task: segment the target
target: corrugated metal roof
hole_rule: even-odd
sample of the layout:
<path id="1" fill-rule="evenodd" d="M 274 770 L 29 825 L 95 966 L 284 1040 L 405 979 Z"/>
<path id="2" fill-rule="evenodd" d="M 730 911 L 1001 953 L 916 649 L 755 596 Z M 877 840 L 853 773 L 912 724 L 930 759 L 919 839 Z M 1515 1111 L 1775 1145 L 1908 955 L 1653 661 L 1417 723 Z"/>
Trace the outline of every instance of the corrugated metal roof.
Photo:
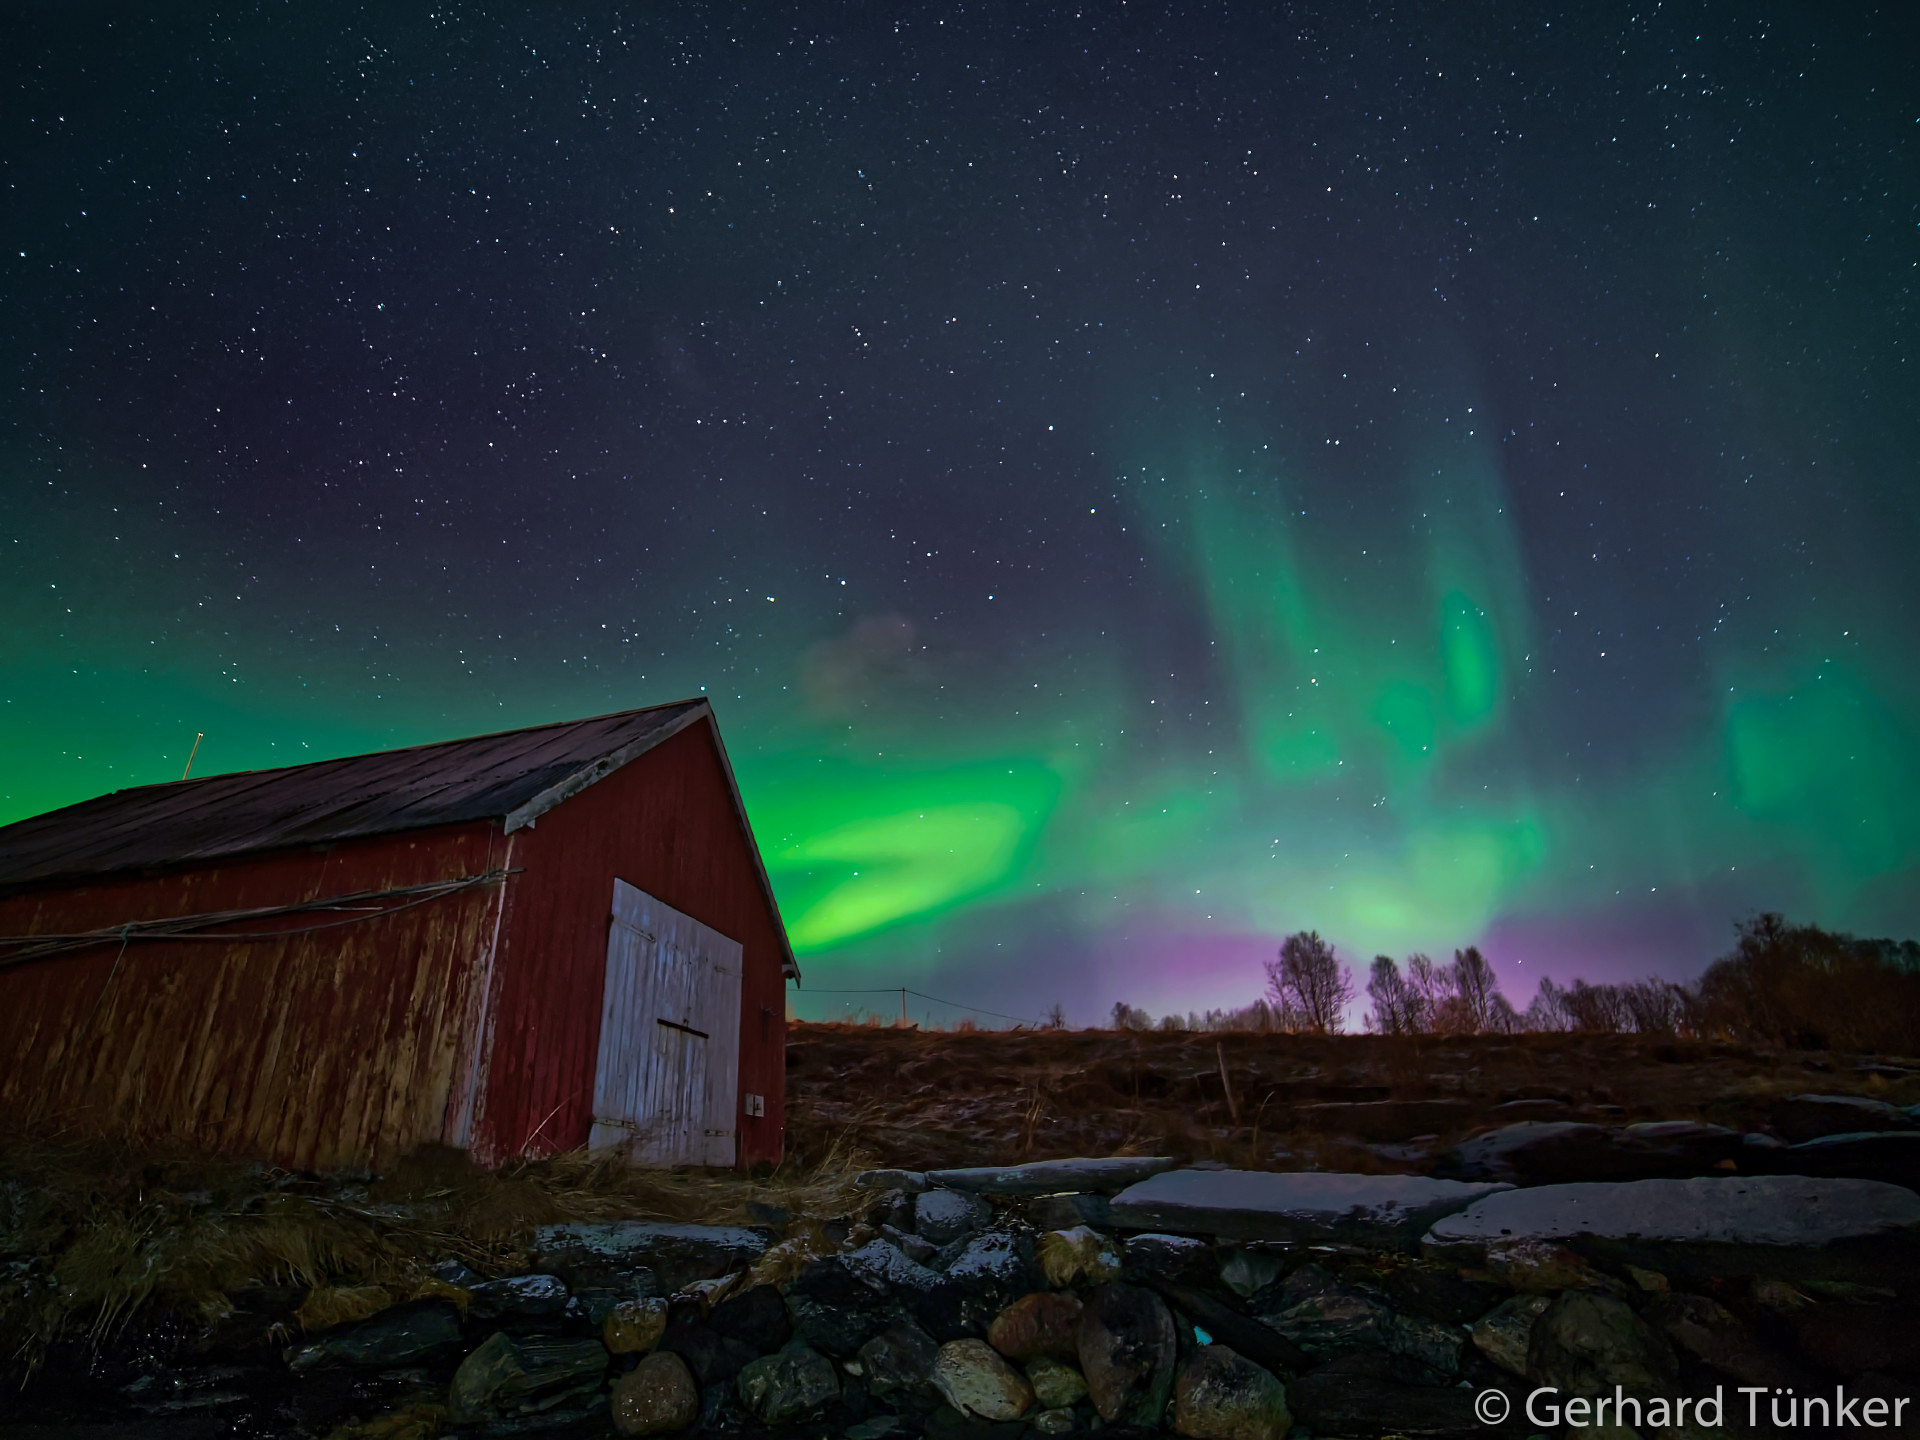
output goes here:
<path id="1" fill-rule="evenodd" d="M 254 852 L 493 818 L 515 829 L 712 712 L 706 699 L 696 699 L 586 719 L 269 770 L 241 772 L 123 790 L 0 827 L 0 887 L 194 862 Z"/>

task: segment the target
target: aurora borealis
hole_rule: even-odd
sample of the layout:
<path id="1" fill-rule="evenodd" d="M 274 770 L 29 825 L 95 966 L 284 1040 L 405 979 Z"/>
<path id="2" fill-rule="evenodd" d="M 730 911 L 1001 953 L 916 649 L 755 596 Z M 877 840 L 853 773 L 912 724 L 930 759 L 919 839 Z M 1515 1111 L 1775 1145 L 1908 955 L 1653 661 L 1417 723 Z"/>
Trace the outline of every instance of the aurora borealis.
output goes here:
<path id="1" fill-rule="evenodd" d="M 1480 943 L 1520 1006 L 1536 978 L 1690 976 L 1759 908 L 1869 934 L 1920 932 L 1920 485 L 1914 350 L 1920 47 L 1900 12 L 1718 6 L 1063 6 L 661 6 L 629 12 L 244 6 L 160 17 L 29 6 L 6 62 L 4 531 L 0 821 L 179 772 L 253 768 L 710 694 L 811 990 L 906 984 L 1000 1011 L 1097 1019 L 1120 998 L 1158 1012 L 1246 1002 L 1282 934 L 1314 927 L 1354 959 Z M 797 1014 L 841 1013 L 848 1001 L 800 992 Z"/>

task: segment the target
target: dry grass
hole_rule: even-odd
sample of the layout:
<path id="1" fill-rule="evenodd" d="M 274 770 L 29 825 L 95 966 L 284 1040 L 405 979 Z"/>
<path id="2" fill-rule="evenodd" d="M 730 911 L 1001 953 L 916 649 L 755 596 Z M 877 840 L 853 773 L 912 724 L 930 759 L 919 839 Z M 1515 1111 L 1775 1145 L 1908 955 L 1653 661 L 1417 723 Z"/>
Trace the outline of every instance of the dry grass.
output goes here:
<path id="1" fill-rule="evenodd" d="M 796 1022 L 789 1025 L 788 1153 L 804 1158 L 850 1138 L 888 1165 L 931 1168 L 1096 1154 L 1158 1153 L 1261 1169 L 1341 1168 L 1361 1171 L 1405 1168 L 1403 1163 L 1304 1123 L 1299 1106 L 1342 1101 L 1448 1099 L 1468 1102 L 1455 1134 L 1488 1122 L 1488 1110 L 1511 1099 L 1560 1100 L 1570 1115 L 1613 1122 L 1689 1118 L 1744 1125 L 1773 1096 L 1807 1090 L 1869 1092 L 1900 1103 L 1920 1102 L 1920 1077 L 1888 1079 L 1852 1068 L 1871 1057 L 1804 1053 L 1706 1041 L 1605 1034 L 1552 1034 L 1471 1037 L 1094 1031 L 937 1031 Z"/>
<path id="2" fill-rule="evenodd" d="M 396 1301 L 438 1294 L 460 1302 L 465 1294 L 430 1274 L 434 1263 L 452 1258 L 486 1273 L 519 1267 L 535 1226 L 553 1222 L 634 1219 L 743 1224 L 779 1211 L 821 1219 L 842 1217 L 861 1206 L 851 1180 L 869 1162 L 850 1142 L 827 1146 L 813 1166 L 787 1166 L 761 1182 L 732 1172 L 642 1172 L 614 1160 L 574 1153 L 482 1171 L 459 1152 L 431 1148 L 407 1157 L 369 1186 L 324 1181 L 237 1159 L 215 1158 L 181 1149 L 56 1132 L 0 1136 L 0 1251 L 32 1258 L 0 1282 L 0 1347 L 30 1359 L 55 1337 L 84 1333 L 99 1343 L 142 1310 L 163 1309 L 207 1327 L 229 1317 L 250 1291 L 306 1292 L 294 1316 L 303 1329 L 315 1330 L 372 1314 Z M 800 1263 L 824 1241 L 803 1227 L 772 1264 Z"/>

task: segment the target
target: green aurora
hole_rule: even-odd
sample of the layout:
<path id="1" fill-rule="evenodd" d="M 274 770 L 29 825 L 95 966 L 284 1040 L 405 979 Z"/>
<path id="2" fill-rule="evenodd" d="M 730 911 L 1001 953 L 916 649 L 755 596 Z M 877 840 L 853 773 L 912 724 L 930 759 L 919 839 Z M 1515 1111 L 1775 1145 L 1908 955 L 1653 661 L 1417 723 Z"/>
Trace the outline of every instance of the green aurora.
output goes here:
<path id="1" fill-rule="evenodd" d="M 1792 656 L 1717 655 L 1702 723 L 1639 761 L 1594 775 L 1553 763 L 1525 734 L 1543 682 L 1539 615 L 1494 461 L 1468 445 L 1402 486 L 1391 515 L 1317 517 L 1282 467 L 1196 458 L 1183 467 L 1143 467 L 1115 488 L 1125 525 L 1169 584 L 1188 588 L 1205 621 L 1206 677 L 1142 677 L 1123 634 L 1072 635 L 1071 658 L 982 683 L 979 656 L 947 655 L 903 621 L 848 625 L 843 612 L 802 619 L 790 657 L 716 700 L 797 951 L 839 984 L 928 984 L 951 972 L 945 957 L 1042 905 L 1085 936 L 1138 925 L 1132 973 L 1173 972 L 1160 1003 L 1232 1003 L 1258 986 L 1240 951 L 1216 958 L 1205 937 L 1268 936 L 1317 927 L 1355 956 L 1451 948 L 1534 916 L 1595 915 L 1676 894 L 1722 905 L 1783 903 L 1832 923 L 1883 929 L 1903 924 L 1920 845 L 1912 686 L 1846 629 Z M 465 670 L 429 653 L 395 656 L 392 686 L 318 665 L 292 672 L 271 652 L 245 671 L 194 660 L 139 666 L 113 638 L 113 618 L 78 598 L 71 621 L 56 583 L 45 598 L 11 597 L 50 631 L 91 626 L 84 667 L 18 646 L 7 671 L 8 819 L 121 785 L 176 778 L 196 730 L 206 732 L 199 771 L 267 766 L 695 693 L 697 666 L 635 689 L 567 678 L 565 663 L 534 666 L 536 703 L 469 675 L 461 704 L 443 693 Z M 1598 642 L 1583 660 L 1596 687 L 1610 679 Z M 1659 953 L 1619 957 L 1623 967 L 1673 968 Z M 377 728 L 353 720 L 371 711 L 406 717 Z"/>
<path id="2" fill-rule="evenodd" d="M 1099 1019 L 1117 998 L 1159 1012 L 1245 1003 L 1282 935 L 1317 928 L 1352 961 L 1480 943 L 1522 1006 L 1534 980 L 1695 974 L 1757 909 L 1870 935 L 1920 933 L 1920 407 L 1914 406 L 1913 48 L 1837 15 L 1556 14 L 1263 9 L 1149 16 L 992 7 L 933 22 L 850 10 L 767 23 L 671 5 L 637 22 L 375 16 L 349 37 L 324 12 L 229 17 L 216 47 L 186 29 L 49 10 L 16 49 L 0 476 L 0 821 L 180 774 L 201 731 L 195 773 L 264 767 L 710 695 L 807 977 L 799 1014 L 888 1004 L 837 991 L 908 985 L 1003 1013 Z"/>

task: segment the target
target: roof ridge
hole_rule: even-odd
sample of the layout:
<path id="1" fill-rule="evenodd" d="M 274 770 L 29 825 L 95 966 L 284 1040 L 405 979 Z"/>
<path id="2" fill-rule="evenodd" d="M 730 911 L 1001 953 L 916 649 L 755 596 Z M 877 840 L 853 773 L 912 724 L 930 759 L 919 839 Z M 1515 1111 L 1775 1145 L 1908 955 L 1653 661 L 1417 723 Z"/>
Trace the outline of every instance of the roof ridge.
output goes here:
<path id="1" fill-rule="evenodd" d="M 125 787 L 72 803 L 78 805 L 118 796 L 204 785 L 214 781 L 277 776 L 293 771 L 329 765 L 343 765 L 375 756 L 390 757 L 419 751 L 581 726 L 691 705 L 711 704 L 707 696 L 699 696 L 578 718 L 452 738 L 314 759 L 289 765 L 222 772 L 196 777 Z"/>

